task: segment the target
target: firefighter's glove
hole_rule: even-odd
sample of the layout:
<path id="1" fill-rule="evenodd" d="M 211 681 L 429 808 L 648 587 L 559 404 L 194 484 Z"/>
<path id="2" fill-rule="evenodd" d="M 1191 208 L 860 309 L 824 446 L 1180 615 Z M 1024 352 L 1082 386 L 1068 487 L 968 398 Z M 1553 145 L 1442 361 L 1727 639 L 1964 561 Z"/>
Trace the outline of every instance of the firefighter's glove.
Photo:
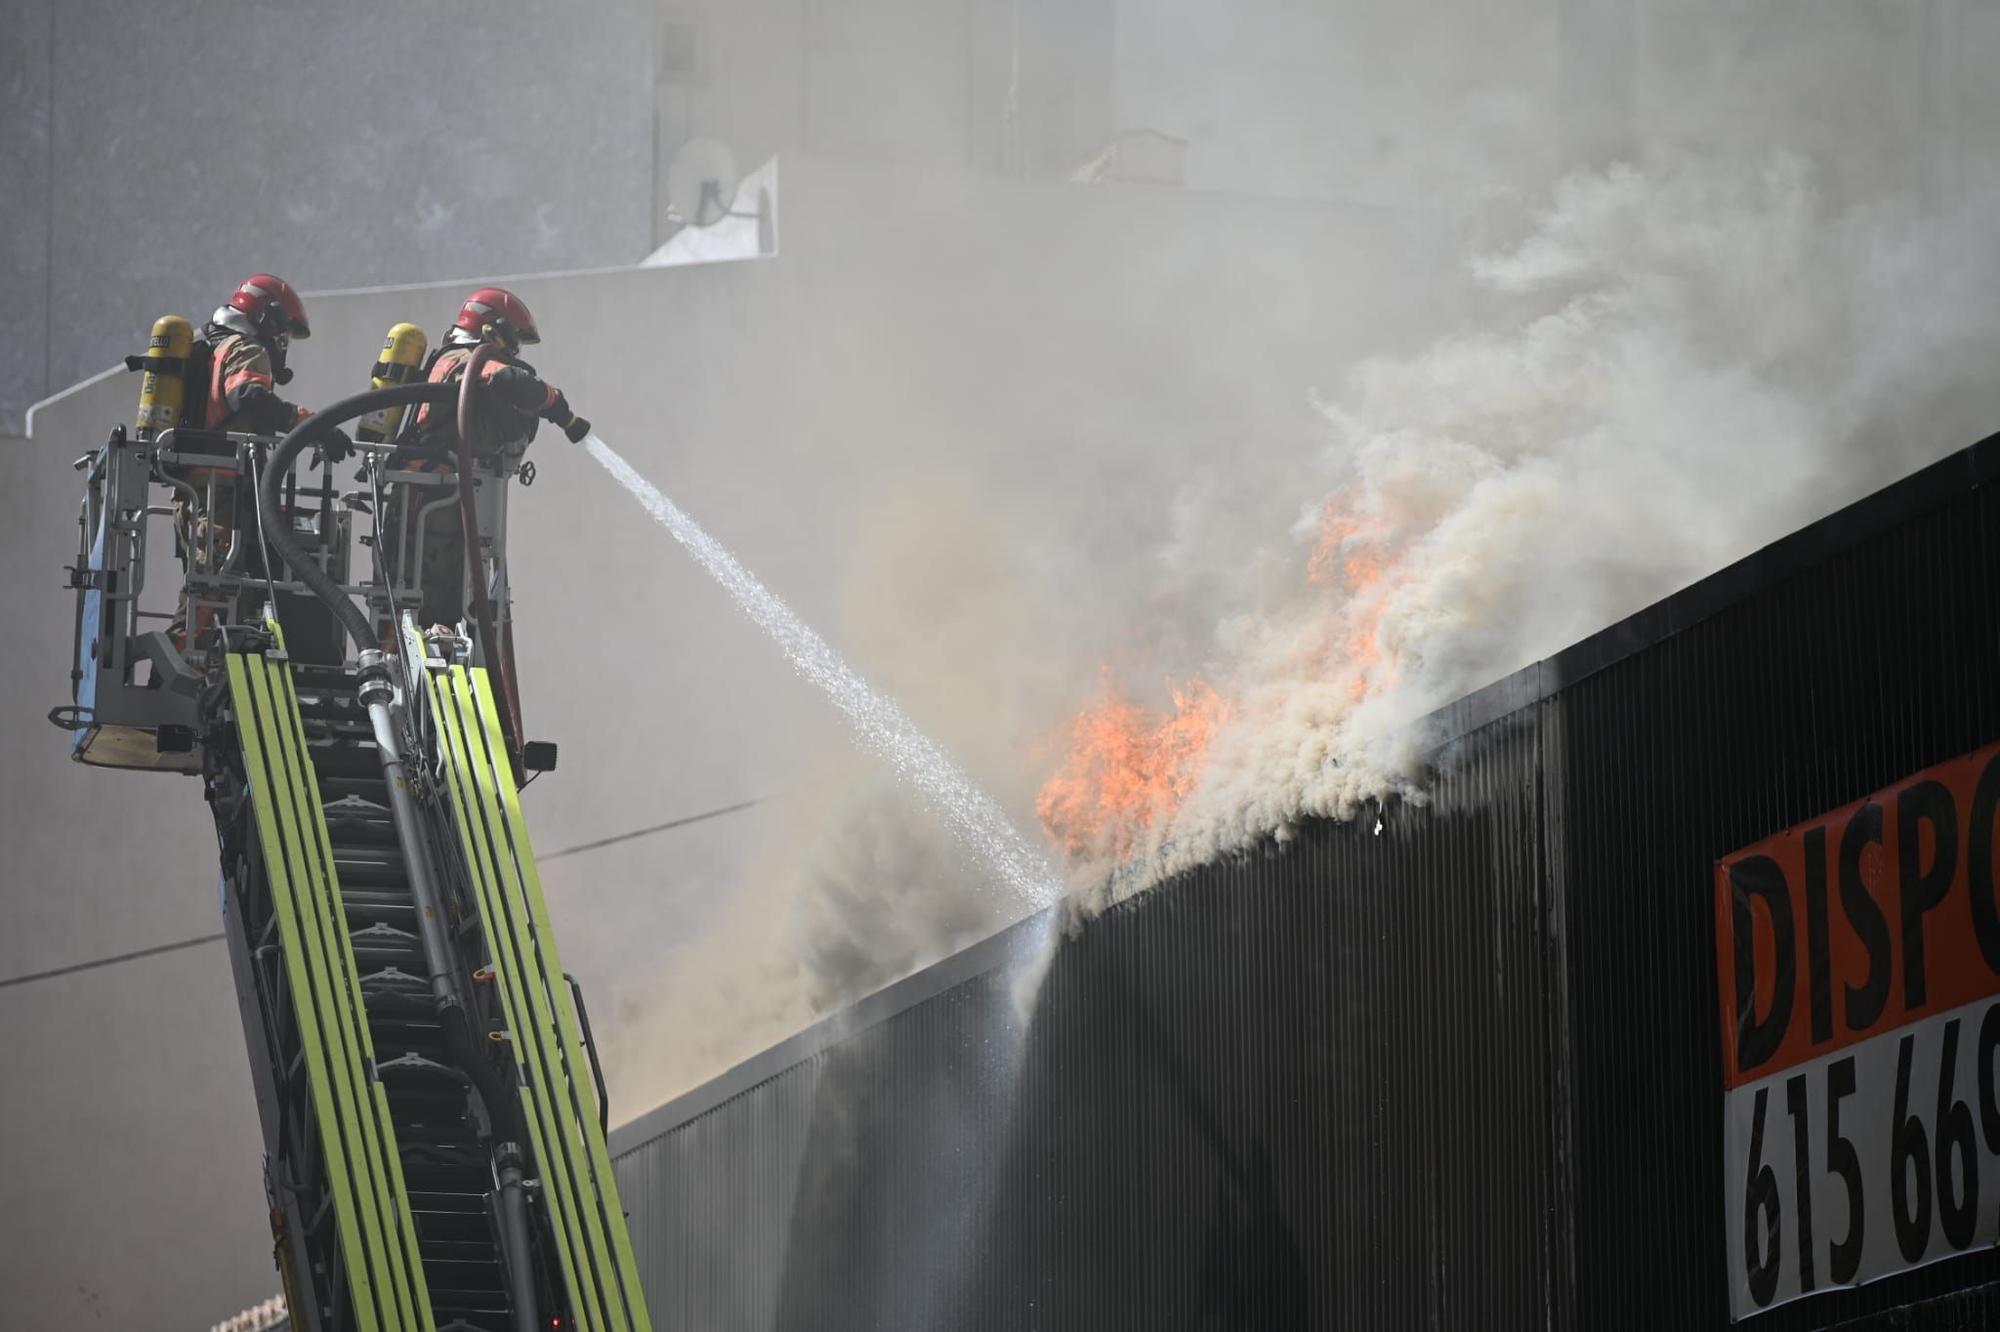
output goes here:
<path id="1" fill-rule="evenodd" d="M 338 465 L 355 455 L 355 447 L 351 437 L 337 429 L 330 432 L 329 437 L 316 444 L 310 465 L 317 470 L 323 463 Z"/>
<path id="2" fill-rule="evenodd" d="M 542 417 L 556 426 L 573 443 L 582 441 L 591 431 L 590 422 L 574 413 L 563 394 L 558 389 L 548 404 L 541 412 Z"/>

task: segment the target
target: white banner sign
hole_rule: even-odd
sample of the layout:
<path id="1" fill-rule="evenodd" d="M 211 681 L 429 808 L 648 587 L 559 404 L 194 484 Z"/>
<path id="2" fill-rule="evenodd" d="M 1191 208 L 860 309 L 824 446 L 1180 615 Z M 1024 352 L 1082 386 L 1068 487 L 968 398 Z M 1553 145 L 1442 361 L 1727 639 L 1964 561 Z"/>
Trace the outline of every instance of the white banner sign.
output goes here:
<path id="1" fill-rule="evenodd" d="M 1769 837 L 1717 862 L 1715 869 L 1717 968 L 1725 1123 L 1724 1229 L 1732 1318 L 1741 1319 L 1814 1292 L 1847 1287 L 1994 1244 L 2000 1237 L 2000 836 L 2000 744 L 1930 768 L 1867 798 Z"/>
<path id="2" fill-rule="evenodd" d="M 1738 1319 L 1820 1290 L 1852 1285 L 1995 1243 L 2000 1228 L 2000 998 L 1954 1009 L 1726 1093 L 1726 1221 L 1732 1317 Z"/>

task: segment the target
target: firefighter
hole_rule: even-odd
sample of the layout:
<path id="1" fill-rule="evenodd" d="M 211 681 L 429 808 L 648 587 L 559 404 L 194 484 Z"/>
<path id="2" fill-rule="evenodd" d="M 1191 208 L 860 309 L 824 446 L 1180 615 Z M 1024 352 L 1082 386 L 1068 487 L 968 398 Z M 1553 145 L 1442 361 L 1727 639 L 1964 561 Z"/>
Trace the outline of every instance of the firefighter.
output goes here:
<path id="1" fill-rule="evenodd" d="M 554 425 L 573 443 L 590 434 L 590 423 L 573 412 L 561 391 L 544 381 L 519 355 L 520 347 L 540 342 L 533 317 L 519 297 L 498 287 L 480 287 L 467 297 L 428 366 L 428 382 L 460 384 L 476 347 L 487 345 L 494 354 L 483 364 L 472 452 L 475 464 L 513 467 L 533 439 L 542 420 Z M 418 623 L 446 627 L 463 620 L 465 581 L 464 538 L 459 505 L 434 502 L 449 489 L 393 484 L 388 504 L 391 517 L 381 532 L 386 574 L 402 585 L 416 582 L 421 600 Z M 459 439 L 455 404 L 426 404 L 420 408 L 412 425 L 412 439 L 391 454 L 390 467 L 441 473 L 455 472 Z M 416 543 L 420 565 L 414 572 L 402 569 L 399 552 L 420 514 L 424 530 Z"/>
<path id="2" fill-rule="evenodd" d="M 202 334 L 208 368 L 205 390 L 205 412 L 199 420 L 207 430 L 264 435 L 284 434 L 311 413 L 277 395 L 276 388 L 292 378 L 286 364 L 290 340 L 310 337 L 310 327 L 301 297 L 282 278 L 258 272 L 245 279 L 211 317 Z M 233 536 L 255 500 L 245 478 L 203 468 L 179 476 L 194 488 L 195 498 L 177 489 L 174 504 L 177 544 L 188 572 L 212 572 L 224 564 Z M 187 591 L 184 586 L 170 633 L 177 646 L 185 648 L 187 636 Z M 338 433 L 325 452 L 335 462 L 351 451 L 351 442 Z M 196 615 L 196 634 L 212 619 L 212 608 L 202 607 Z M 253 571 L 260 566 L 251 552 L 240 565 Z"/>

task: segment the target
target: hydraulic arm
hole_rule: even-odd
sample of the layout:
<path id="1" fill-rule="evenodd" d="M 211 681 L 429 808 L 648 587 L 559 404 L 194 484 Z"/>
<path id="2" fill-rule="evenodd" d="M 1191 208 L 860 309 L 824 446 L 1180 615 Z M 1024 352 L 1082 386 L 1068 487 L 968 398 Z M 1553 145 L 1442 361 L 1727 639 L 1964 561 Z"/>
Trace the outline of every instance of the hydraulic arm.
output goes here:
<path id="1" fill-rule="evenodd" d="M 320 1332 L 526 1332 L 529 1328 L 648 1329 L 650 1325 L 605 1140 L 601 1076 L 551 929 L 519 794 L 526 772 L 549 767 L 550 747 L 522 743 L 509 668 L 504 539 L 506 486 L 517 459 L 478 460 L 466 449 L 454 476 L 386 474 L 424 502 L 404 505 L 399 520 L 420 523 L 447 504 L 462 509 L 476 625 L 423 632 L 398 606 L 422 574 L 384 558 L 382 490 L 394 429 L 362 444 L 367 490 L 341 495 L 324 463 L 317 488 L 294 475 L 302 452 L 350 420 L 395 421 L 395 409 L 448 402 L 460 387 L 405 382 L 358 394 L 306 420 L 281 441 L 179 430 L 162 415 L 131 439 L 121 430 L 84 466 L 89 481 L 75 585 L 79 590 L 76 701 L 51 717 L 77 734 L 76 757 L 111 766 L 201 773 L 219 833 L 227 931 L 264 1130 L 274 1243 L 295 1326 Z M 186 549 L 185 636 L 142 630 L 147 521 L 168 514 L 148 496 L 180 486 L 178 516 L 229 491 L 237 501 L 227 549 Z M 376 526 L 376 577 L 364 584 L 347 573 L 354 515 Z M 412 561 L 425 549 L 419 530 L 396 545 Z"/>

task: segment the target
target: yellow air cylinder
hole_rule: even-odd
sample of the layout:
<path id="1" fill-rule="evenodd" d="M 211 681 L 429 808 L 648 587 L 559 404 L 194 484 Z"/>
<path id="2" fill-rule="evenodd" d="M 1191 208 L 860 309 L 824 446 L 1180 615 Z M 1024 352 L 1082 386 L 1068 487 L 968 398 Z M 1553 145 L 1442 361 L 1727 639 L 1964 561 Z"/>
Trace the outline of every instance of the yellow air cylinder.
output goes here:
<path id="1" fill-rule="evenodd" d="M 411 323 L 398 323 L 388 331 L 380 357 L 372 369 L 371 387 L 380 389 L 411 382 L 419 376 L 428 341 L 421 329 Z M 394 438 L 401 423 L 405 407 L 381 408 L 363 417 L 356 430 L 356 440 L 369 443 L 382 443 Z"/>
<path id="2" fill-rule="evenodd" d="M 185 372 L 193 341 L 193 330 L 189 321 L 178 316 L 165 316 L 157 320 L 152 327 L 147 354 L 142 364 L 143 373 L 136 427 L 137 438 L 147 441 L 178 424 L 185 398 Z"/>

